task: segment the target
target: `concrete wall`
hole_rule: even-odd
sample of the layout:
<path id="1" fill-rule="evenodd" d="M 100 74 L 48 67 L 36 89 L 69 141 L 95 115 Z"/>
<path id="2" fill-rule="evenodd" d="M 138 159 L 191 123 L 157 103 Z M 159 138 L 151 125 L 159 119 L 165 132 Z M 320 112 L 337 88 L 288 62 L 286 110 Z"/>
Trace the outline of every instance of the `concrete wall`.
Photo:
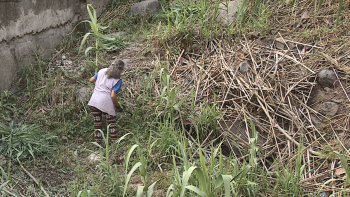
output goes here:
<path id="1" fill-rule="evenodd" d="M 21 66 L 30 64 L 35 61 L 34 52 L 39 48 L 43 49 L 43 56 L 47 58 L 51 56 L 53 51 L 68 33 L 70 33 L 79 20 L 89 19 L 86 8 L 86 4 L 92 4 L 99 15 L 107 6 L 112 0 L 0 0 L 0 91 L 4 90 L 9 88 L 14 80 L 17 72 Z"/>

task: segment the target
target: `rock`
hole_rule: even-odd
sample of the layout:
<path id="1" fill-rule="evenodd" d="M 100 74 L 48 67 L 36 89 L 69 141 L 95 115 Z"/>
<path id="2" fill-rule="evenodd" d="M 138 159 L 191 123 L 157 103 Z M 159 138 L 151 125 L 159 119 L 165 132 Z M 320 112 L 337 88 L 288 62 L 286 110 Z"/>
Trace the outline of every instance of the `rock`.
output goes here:
<path id="1" fill-rule="evenodd" d="M 296 48 L 296 44 L 289 42 L 287 42 L 287 44 L 290 50 L 291 49 L 292 50 Z"/>
<path id="2" fill-rule="evenodd" d="M 321 120 L 314 115 L 312 114 L 310 114 L 311 121 L 316 128 L 319 128 L 323 126 L 324 125 Z"/>
<path id="3" fill-rule="evenodd" d="M 326 193 L 327 192 L 322 192 L 317 196 L 320 197 L 328 197 Z"/>
<path id="4" fill-rule="evenodd" d="M 227 5 L 225 4 L 227 3 L 220 3 L 218 11 L 218 14 L 217 21 L 219 21 L 226 25 L 228 25 L 232 23 L 236 20 L 236 14 L 242 5 L 242 0 L 236 0 L 234 1 L 229 1 Z"/>
<path id="5" fill-rule="evenodd" d="M 275 39 L 272 37 L 262 37 L 260 38 L 255 41 L 257 45 L 261 45 L 267 47 L 272 47 L 273 44 Z"/>
<path id="6" fill-rule="evenodd" d="M 318 112 L 324 115 L 328 115 L 327 116 L 331 117 L 337 114 L 339 107 L 339 105 L 333 102 L 326 102 L 322 103 L 319 107 Z"/>
<path id="7" fill-rule="evenodd" d="M 87 160 L 91 163 L 96 163 L 100 161 L 101 161 L 101 156 L 96 153 L 94 153 L 90 154 L 87 158 Z"/>
<path id="8" fill-rule="evenodd" d="M 250 32 L 248 35 L 249 39 L 254 39 L 258 38 L 259 34 L 259 32 L 257 31 L 253 31 L 255 32 Z"/>
<path id="9" fill-rule="evenodd" d="M 159 1 L 157 0 L 148 0 L 144 1 L 141 2 L 137 3 L 136 3 L 132 6 L 131 7 L 129 13 L 132 15 L 137 15 L 142 16 L 148 13 L 155 14 L 156 14 L 161 5 Z"/>
<path id="10" fill-rule="evenodd" d="M 92 88 L 88 87 L 83 87 L 79 89 L 77 93 L 77 96 L 78 100 L 85 102 L 86 101 L 89 99 L 90 93 L 92 90 Z"/>
<path id="11" fill-rule="evenodd" d="M 5 156 L 1 155 L 0 156 L 0 166 L 5 166 L 7 164 L 7 160 Z"/>
<path id="12" fill-rule="evenodd" d="M 317 102 L 318 102 L 322 101 L 325 95 L 321 89 L 317 89 L 313 90 L 310 96 L 310 100 L 308 101 L 308 105 L 311 105 Z"/>
<path id="13" fill-rule="evenodd" d="M 330 88 L 334 88 L 334 84 L 337 78 L 336 77 L 335 73 L 331 70 L 326 69 L 321 71 L 320 71 L 317 76 L 317 81 L 321 87 L 325 88 L 326 87 Z"/>
<path id="14" fill-rule="evenodd" d="M 284 50 L 285 46 L 285 44 L 282 38 L 279 38 L 275 39 L 275 47 L 280 50 Z"/>
<path id="15" fill-rule="evenodd" d="M 308 11 L 306 11 L 302 14 L 301 19 L 308 18 L 309 16 L 309 15 Z"/>
<path id="16" fill-rule="evenodd" d="M 246 61 L 242 62 L 241 62 L 239 66 L 241 74 L 242 73 L 246 73 L 248 71 L 250 66 L 248 62 Z"/>

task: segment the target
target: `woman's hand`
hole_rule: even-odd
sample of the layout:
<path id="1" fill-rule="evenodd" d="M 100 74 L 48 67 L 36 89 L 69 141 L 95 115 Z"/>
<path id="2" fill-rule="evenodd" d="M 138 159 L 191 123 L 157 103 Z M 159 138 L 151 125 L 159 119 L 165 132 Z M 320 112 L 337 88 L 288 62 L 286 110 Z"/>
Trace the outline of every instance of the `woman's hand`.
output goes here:
<path id="1" fill-rule="evenodd" d="M 117 107 L 116 105 L 116 111 L 119 112 L 123 112 L 123 110 L 119 104 Z"/>
<path id="2" fill-rule="evenodd" d="M 89 81 L 92 83 L 96 82 L 96 79 L 93 77 L 91 77 Z"/>

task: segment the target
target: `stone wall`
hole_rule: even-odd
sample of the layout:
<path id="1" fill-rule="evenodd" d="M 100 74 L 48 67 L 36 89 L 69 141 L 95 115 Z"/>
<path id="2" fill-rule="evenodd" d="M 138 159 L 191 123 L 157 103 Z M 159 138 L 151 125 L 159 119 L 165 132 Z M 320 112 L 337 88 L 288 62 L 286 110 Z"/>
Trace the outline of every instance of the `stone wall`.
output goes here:
<path id="1" fill-rule="evenodd" d="M 87 12 L 86 5 L 91 3 L 99 15 L 107 5 L 112 1 L 110 0 L 25 0 L 0 0 L 0 91 L 4 90 L 9 88 L 14 80 L 17 72 L 21 66 L 28 65 L 35 61 L 34 53 L 38 48 L 42 49 L 42 55 L 46 58 L 50 57 L 55 48 L 63 39 L 66 35 L 70 33 L 78 21 L 89 18 Z"/>

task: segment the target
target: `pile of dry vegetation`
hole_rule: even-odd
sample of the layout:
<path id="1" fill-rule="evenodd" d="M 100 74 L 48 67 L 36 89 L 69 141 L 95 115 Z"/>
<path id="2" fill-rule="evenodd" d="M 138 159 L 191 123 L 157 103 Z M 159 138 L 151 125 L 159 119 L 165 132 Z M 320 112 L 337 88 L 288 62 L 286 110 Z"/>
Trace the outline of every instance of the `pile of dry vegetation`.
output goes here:
<path id="1" fill-rule="evenodd" d="M 294 165 L 291 161 L 295 160 L 299 145 L 303 144 L 303 160 L 306 165 L 304 178 L 301 182 L 305 189 L 321 188 L 326 181 L 332 178 L 344 178 L 345 172 L 335 151 L 349 153 L 349 128 L 350 120 L 349 107 L 350 99 L 348 95 L 350 91 L 349 80 L 350 66 L 349 19 L 350 14 L 348 9 L 342 12 L 342 23 L 335 27 L 336 12 L 338 4 L 325 4 L 317 14 L 314 5 L 308 1 L 302 4 L 298 9 L 291 9 L 281 6 L 273 12 L 275 25 L 270 32 L 275 32 L 274 37 L 262 36 L 255 32 L 248 33 L 232 45 L 226 41 L 218 39 L 212 41 L 208 44 L 204 54 L 199 55 L 182 52 L 176 59 L 173 66 L 169 66 L 169 71 L 175 84 L 181 87 L 181 96 L 191 98 L 190 90 L 194 91 L 196 103 L 214 103 L 214 96 L 223 116 L 219 123 L 221 130 L 220 135 L 227 140 L 226 146 L 238 146 L 243 149 L 247 149 L 250 145 L 251 134 L 248 119 L 253 120 L 259 132 L 258 144 L 265 154 L 259 158 L 267 172 L 275 171 L 275 165 L 266 165 L 274 158 L 281 164 Z M 343 182 L 333 181 L 322 188 L 326 191 L 342 190 Z M 325 70 L 328 75 L 324 77 L 319 71 Z"/>

